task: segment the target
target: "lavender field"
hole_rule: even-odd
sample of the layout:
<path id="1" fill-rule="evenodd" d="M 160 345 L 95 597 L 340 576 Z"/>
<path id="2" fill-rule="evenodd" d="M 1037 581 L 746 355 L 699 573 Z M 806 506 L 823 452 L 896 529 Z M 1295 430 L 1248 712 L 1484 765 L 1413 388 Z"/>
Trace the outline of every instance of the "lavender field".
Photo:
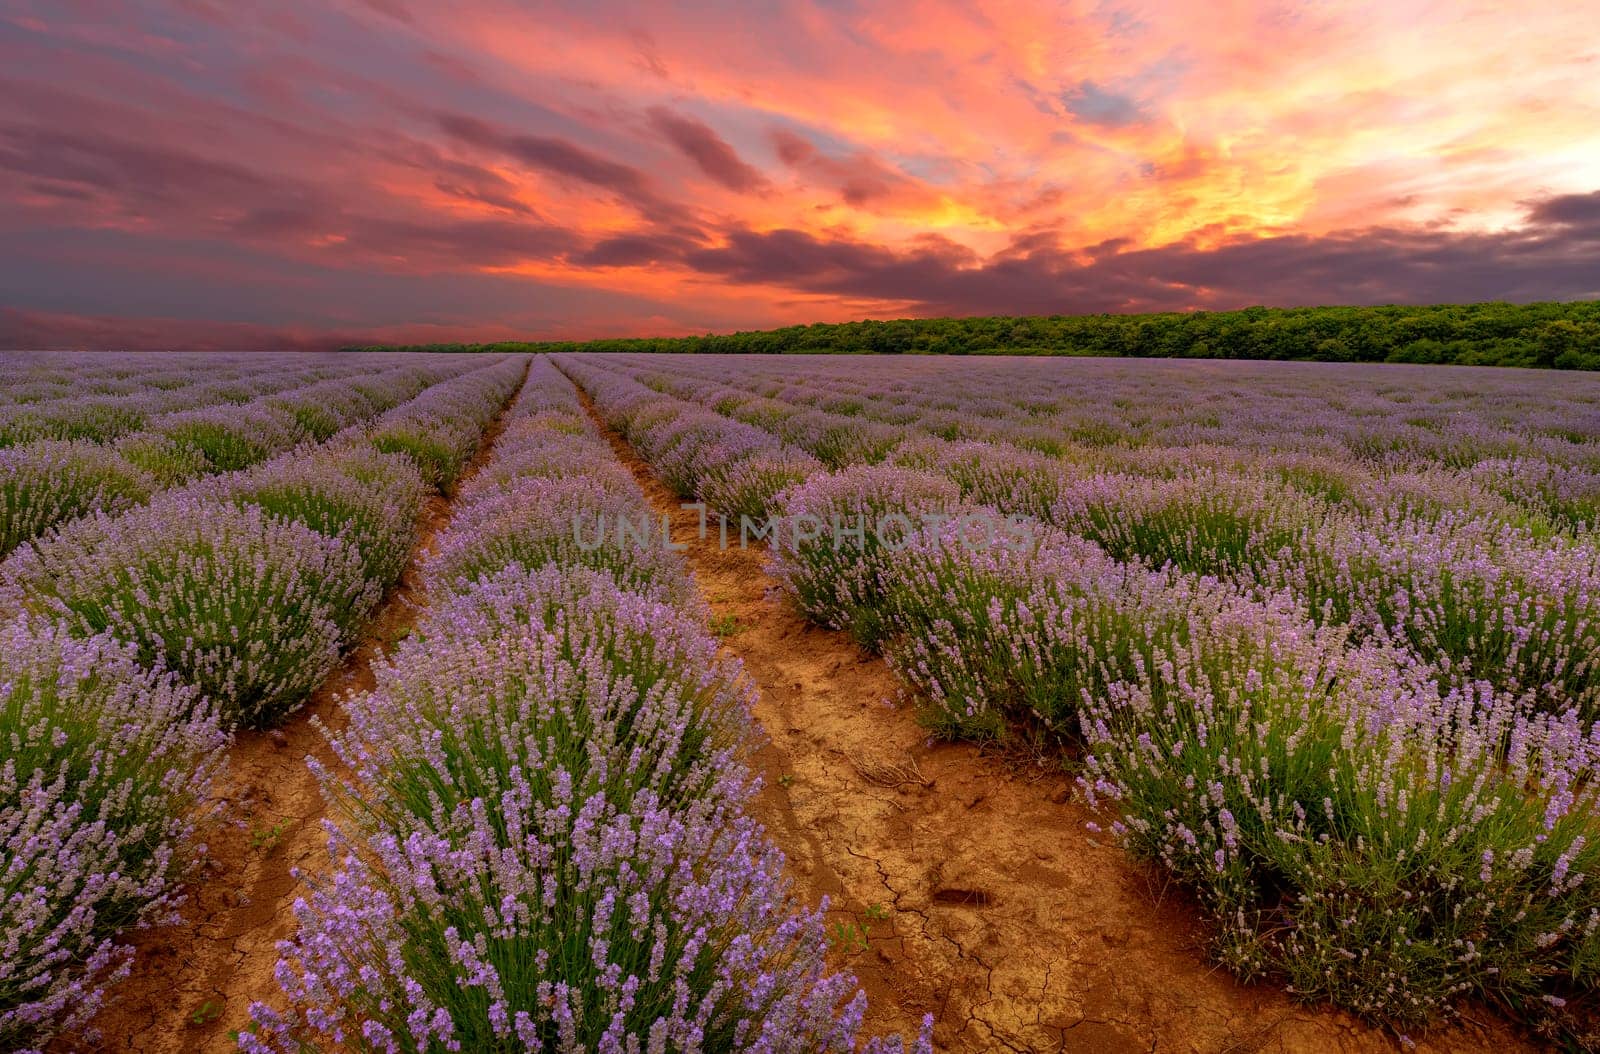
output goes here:
<path id="1" fill-rule="evenodd" d="M 913 968 L 913 941 L 1006 905 L 1009 891 L 904 891 L 885 864 L 883 904 L 818 881 L 800 822 L 817 790 L 771 766 L 789 748 L 761 714 L 779 688 L 796 708 L 820 691 L 800 674 L 773 684 L 709 577 L 724 548 L 751 550 L 773 587 L 739 613 L 745 624 L 797 610 L 818 628 L 785 646 L 880 668 L 928 739 L 915 756 L 853 767 L 914 819 L 941 791 L 918 765 L 1023 756 L 1086 846 L 1113 843 L 1129 871 L 1179 891 L 1203 938 L 1176 953 L 1298 1002 L 1306 1029 L 1337 1020 L 1353 1050 L 1412 1043 L 1600 1047 L 1595 994 L 1600 968 L 1600 378 L 1497 369 L 1080 359 L 361 354 L 330 355 L 5 355 L 0 366 L 0 739 L 0 1048 L 174 1050 L 834 1051 L 1076 1049 L 1032 997 L 991 980 L 1035 948 L 987 949 L 984 1011 L 958 1006 L 963 981 Z M 318 861 L 274 863 L 291 888 L 252 961 L 201 1003 L 178 981 L 168 1016 L 136 1027 L 125 1008 L 167 983 L 145 952 L 153 932 L 199 956 L 208 937 L 193 905 L 274 850 L 239 838 L 235 771 L 264 753 L 285 779 L 310 767 L 323 804 L 293 821 Z M 678 502 L 701 502 L 699 550 L 661 527 Z M 285 735 L 314 734 L 324 751 L 276 750 Z M 1117 943 L 1092 968 L 1118 976 Z"/>
<path id="2" fill-rule="evenodd" d="M 1211 923 L 1210 954 L 1242 979 L 1268 978 L 1406 1034 L 1446 1020 L 1466 1001 L 1489 1002 L 1537 1028 L 1586 1046 L 1600 944 L 1595 771 L 1600 710 L 1600 382 L 1488 370 L 1116 361 L 581 356 L 557 358 L 663 480 L 730 516 L 775 517 L 772 573 L 809 616 L 884 654 L 937 735 L 1035 744 L 1061 753 L 1109 836 L 1192 892 Z M 1002 545 L 982 527 L 1017 516 L 1033 526 L 1029 546 Z"/>

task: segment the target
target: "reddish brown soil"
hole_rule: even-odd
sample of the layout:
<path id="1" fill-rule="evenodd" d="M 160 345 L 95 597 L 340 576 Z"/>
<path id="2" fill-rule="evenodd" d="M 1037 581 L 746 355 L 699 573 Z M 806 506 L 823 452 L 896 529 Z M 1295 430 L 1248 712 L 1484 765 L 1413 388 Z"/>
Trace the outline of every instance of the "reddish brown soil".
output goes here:
<path id="1" fill-rule="evenodd" d="M 66 1041 L 59 1049 L 178 1054 L 236 1050 L 232 1033 L 246 1025 L 250 1003 L 275 998 L 276 944 L 294 933 L 292 905 L 304 890 L 294 871 L 313 876 L 327 872 L 326 804 L 306 761 L 308 755 L 333 768 L 338 766 L 316 722 L 338 731 L 345 723 L 339 700 L 373 686 L 372 664 L 408 633 L 426 602 L 419 580 L 419 567 L 452 514 L 449 500 L 435 496 L 427 501 L 419 517 L 419 537 L 403 576 L 378 608 L 363 640 L 284 726 L 271 732 L 239 732 L 229 754 L 229 767 L 213 788 L 224 821 L 208 834 L 208 865 L 190 886 L 181 923 L 136 934 L 134 974 L 110 993 L 107 1007 L 87 1031 L 100 1033 L 96 1043 Z M 496 418 L 459 482 L 464 482 L 485 463 L 504 424 Z"/>
<path id="2" fill-rule="evenodd" d="M 760 689 L 756 713 L 770 740 L 755 756 L 766 785 L 757 812 L 788 855 L 799 896 L 811 903 L 830 897 L 829 923 L 861 927 L 866 943 L 836 942 L 836 965 L 855 972 L 870 997 L 869 1025 L 874 1031 L 912 1033 L 925 1013 L 934 1014 L 938 1051 L 1024 1051 L 1363 1052 L 1399 1050 L 1397 1039 L 1342 1012 L 1299 1006 L 1274 985 L 1243 986 L 1205 960 L 1202 928 L 1191 906 L 1174 893 L 1163 897 L 1148 872 L 1086 830 L 1087 815 L 1058 766 L 987 755 L 973 746 L 931 743 L 911 711 L 891 705 L 900 688 L 889 669 L 841 634 L 814 627 L 779 596 L 760 550 L 720 549 L 715 530 L 703 541 L 696 537 L 697 513 L 686 512 L 615 432 L 606 433 L 659 512 L 668 513 L 715 618 L 736 620 L 724 643 Z M 1419 1040 L 1419 1050 L 1517 1052 L 1535 1048 L 1504 1021 L 1485 1013 Z"/>

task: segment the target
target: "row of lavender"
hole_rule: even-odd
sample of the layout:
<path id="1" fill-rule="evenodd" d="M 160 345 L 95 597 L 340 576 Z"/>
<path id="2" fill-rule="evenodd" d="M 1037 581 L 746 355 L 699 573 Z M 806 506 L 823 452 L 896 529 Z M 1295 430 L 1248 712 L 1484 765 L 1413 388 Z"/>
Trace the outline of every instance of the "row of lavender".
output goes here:
<path id="1" fill-rule="evenodd" d="M 424 571 L 430 609 L 415 634 L 377 667 L 375 689 L 346 703 L 350 726 L 330 738 L 351 776 L 319 773 L 344 814 L 330 841 L 338 873 L 295 907 L 300 927 L 278 966 L 286 1007 L 257 1006 L 242 1049 L 653 1051 L 853 1051 L 865 1000 L 850 977 L 826 972 L 821 914 L 799 910 L 787 893 L 782 857 L 744 811 L 753 783 L 742 762 L 754 735 L 745 683 L 703 629 L 704 609 L 676 551 L 590 542 L 600 522 L 649 518 L 644 496 L 586 419 L 570 383 L 542 359 L 536 363 L 491 461 L 459 494 L 457 511 Z"/>
<path id="2" fill-rule="evenodd" d="M 256 466 L 161 492 L 150 504 L 124 512 L 98 510 L 18 547 L 0 566 L 0 602 L 8 608 L 68 621 L 86 634 L 113 631 L 120 639 L 137 641 L 146 662 L 179 671 L 224 710 L 229 724 L 262 725 L 280 720 L 328 670 L 341 645 L 398 573 L 412 544 L 425 484 L 444 488 L 470 457 L 487 422 L 511 393 L 526 364 L 520 358 L 470 362 L 471 370 L 407 398 L 416 379 L 407 373 L 380 402 L 397 404 L 380 416 Z"/>
<path id="3" fill-rule="evenodd" d="M 207 791 L 225 756 L 229 728 L 273 724 L 299 706 L 333 666 L 409 556 L 426 488 L 420 463 L 382 447 L 417 434 L 443 438 L 458 451 L 445 476 L 460 471 L 491 416 L 507 401 L 526 363 L 508 358 L 433 386 L 377 420 L 247 470 L 200 481 L 118 515 L 98 511 L 23 545 L 0 565 L 0 607 L 6 646 L 0 650 L 0 735 L 9 747 L 0 777 L 0 1047 L 30 1049 L 90 1018 L 132 961 L 119 933 L 172 918 L 185 880 L 204 851 L 197 839 L 209 821 Z"/>
<path id="4" fill-rule="evenodd" d="M 0 369 L 4 369 L 9 383 L 0 393 L 0 420 L 7 422 L 0 435 L 9 437 L 9 427 L 15 415 L 43 411 L 51 428 L 67 426 L 70 420 L 54 420 L 52 411 L 78 402 L 132 397 L 164 410 L 216 400 L 241 402 L 276 389 L 275 377 L 286 373 L 311 374 L 307 380 L 350 376 L 364 368 L 351 358 L 289 354 L 88 353 L 84 354 L 0 352 Z M 184 395 L 194 397 L 198 402 L 186 401 Z M 183 393 L 165 398 L 162 393 Z"/>
<path id="5" fill-rule="evenodd" d="M 1296 463 L 1300 476 L 1279 474 L 1287 463 L 1243 469 L 1174 464 L 1105 472 L 1078 462 L 997 443 L 945 440 L 907 426 L 894 446 L 870 430 L 871 442 L 849 442 L 851 419 L 810 411 L 791 415 L 774 432 L 834 467 L 886 460 L 901 467 L 936 470 L 960 487 L 962 499 L 1033 518 L 1095 542 L 1117 559 L 1223 577 L 1264 595 L 1288 590 L 1300 598 L 1318 622 L 1409 650 L 1455 686 L 1487 681 L 1500 691 L 1532 695 L 1539 706 L 1555 713 L 1576 705 L 1590 718 L 1600 711 L 1600 548 L 1588 522 L 1528 508 L 1439 469 L 1413 466 L 1366 477 L 1340 476 L 1333 462 Z M 669 384 L 659 359 L 642 376 L 655 387 L 738 414 L 725 386 L 711 381 Z M 745 512 L 723 501 L 714 483 L 708 496 L 730 511 Z M 732 422 L 707 419 L 706 428 L 729 430 Z"/>
<path id="6" fill-rule="evenodd" d="M 84 435 L 44 438 L 0 450 L 0 557 L 51 527 L 96 510 L 115 512 L 140 504 L 163 489 L 207 475 L 250 467 L 305 442 L 319 442 L 406 402 L 431 385 L 480 367 L 483 363 L 459 356 L 426 361 L 365 363 L 366 375 L 323 377 L 330 366 L 301 366 L 258 377 L 254 386 L 241 388 L 222 381 L 219 388 L 233 397 L 219 396 L 218 387 L 204 382 L 157 393 L 162 400 L 177 396 L 185 408 L 151 414 L 146 396 L 132 395 L 104 401 L 124 423 L 137 421 L 143 430 L 126 432 L 104 444 Z M 205 377 L 205 359 L 196 359 L 189 368 L 192 378 Z M 347 366 L 339 372 L 350 373 L 361 367 Z M 264 384 L 265 393 L 251 395 Z"/>
<path id="7" fill-rule="evenodd" d="M 812 470 L 788 485 L 755 467 L 783 457 L 800 473 L 804 462 L 778 438 L 638 383 L 624 363 L 566 356 L 560 364 L 589 391 L 604 414 L 675 488 L 729 514 L 739 511 L 718 491 L 724 479 L 765 479 L 750 501 L 775 517 L 772 571 L 809 615 L 882 650 L 946 734 L 1001 735 L 1020 727 L 1082 744 L 1085 794 L 1110 816 L 1115 837 L 1198 892 L 1217 924 L 1216 955 L 1239 974 L 1284 976 L 1295 991 L 1407 1028 L 1454 1013 L 1463 997 L 1492 998 L 1530 1020 L 1562 1019 L 1566 999 L 1592 997 L 1600 959 L 1600 831 L 1596 831 L 1600 735 L 1586 717 L 1593 704 L 1594 555 L 1587 539 L 1550 540 L 1551 563 L 1515 582 L 1496 551 L 1433 550 L 1434 578 L 1394 574 L 1390 583 L 1427 583 L 1413 603 L 1447 655 L 1488 656 L 1501 635 L 1517 644 L 1498 655 L 1505 688 L 1444 662 L 1425 662 L 1411 635 L 1361 631 L 1358 621 L 1311 610 L 1300 593 L 1262 577 L 1245 581 L 1124 559 L 1069 527 L 1011 514 L 1039 507 L 1003 500 L 1017 490 L 993 486 L 1003 509 L 973 499 L 989 469 L 982 457 L 932 457 L 926 436 L 902 444 L 915 468 L 889 463 Z M 1520 598 L 1474 614 L 1473 599 L 1516 587 Z"/>
<path id="8" fill-rule="evenodd" d="M 1051 447 L 1209 447 L 1266 451 L 1292 448 L 1339 457 L 1352 454 L 1374 461 L 1405 459 L 1462 465 L 1483 457 L 1548 456 L 1560 464 L 1596 463 L 1594 409 L 1600 399 L 1600 381 L 1584 376 L 1562 385 L 1534 371 L 1397 366 L 1035 358 L 882 358 L 863 371 L 853 357 L 761 357 L 698 356 L 670 365 L 673 375 L 721 382 L 789 408 L 804 407 L 891 424 L 918 422 L 949 438 L 1009 439 Z M 660 367 L 662 356 L 616 356 L 631 368 Z"/>
<path id="9" fill-rule="evenodd" d="M 143 354 L 106 358 L 117 367 L 117 381 L 96 383 L 94 366 L 82 366 L 82 374 L 65 397 L 0 405 L 0 449 L 41 440 L 79 440 L 110 444 L 137 432 L 153 432 L 172 413 L 225 406 L 286 409 L 290 418 L 281 425 L 320 425 L 312 401 L 273 402 L 272 397 L 322 381 L 370 381 L 380 374 L 394 374 L 403 369 L 433 369 L 455 360 L 458 371 L 471 368 L 461 357 L 384 355 L 322 359 L 308 355 L 264 355 L 262 365 L 230 365 L 225 358 L 192 354 L 172 366 Z M 115 367 L 101 364 L 99 371 Z"/>
<path id="10" fill-rule="evenodd" d="M 950 360 L 876 360 L 869 371 L 836 357 L 740 361 L 698 356 L 663 370 L 661 358 L 618 357 L 640 380 L 814 447 L 830 465 L 880 458 L 904 438 L 907 430 L 954 441 L 969 440 L 1045 453 L 1077 472 L 1169 477 L 1204 467 L 1277 480 L 1320 496 L 1380 505 L 1398 488 L 1420 502 L 1463 507 L 1484 503 L 1502 513 L 1508 500 L 1560 526 L 1594 522 L 1600 510 L 1600 382 L 1582 378 L 1560 385 L 1532 371 L 1234 363 L 1141 363 L 1095 360 L 984 360 L 972 370 Z"/>

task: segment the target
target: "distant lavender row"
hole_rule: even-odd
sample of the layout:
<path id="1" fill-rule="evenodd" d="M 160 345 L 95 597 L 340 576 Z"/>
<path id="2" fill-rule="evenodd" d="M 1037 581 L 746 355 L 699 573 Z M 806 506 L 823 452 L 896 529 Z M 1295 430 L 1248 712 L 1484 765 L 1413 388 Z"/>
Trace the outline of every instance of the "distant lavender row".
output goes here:
<path id="1" fill-rule="evenodd" d="M 146 431 L 124 436 L 109 446 L 83 440 L 46 439 L 0 451 L 0 557 L 49 528 L 98 509 L 113 513 L 138 505 L 160 490 L 204 475 L 242 469 L 304 442 L 318 442 L 410 399 L 430 385 L 484 365 L 465 358 L 426 365 L 404 364 L 368 377 L 316 381 L 303 387 L 269 393 L 249 402 L 167 413 L 146 422 Z"/>
<path id="2" fill-rule="evenodd" d="M 1118 463 L 1047 455 L 1001 443 L 949 440 L 906 428 L 887 457 L 898 465 L 943 473 L 960 487 L 963 500 L 1038 519 L 1094 541 L 1120 559 L 1227 577 L 1268 593 L 1289 589 L 1301 596 L 1319 618 L 1410 649 L 1456 686 L 1483 679 L 1511 693 L 1533 693 L 1541 707 L 1555 711 L 1577 704 L 1590 717 L 1600 712 L 1600 549 L 1587 523 L 1600 489 L 1600 474 L 1517 463 L 1481 465 L 1466 473 L 1418 464 L 1381 471 L 1356 461 L 1301 454 L 1269 455 L 1234 449 L 1217 469 L 1161 461 L 1152 449 L 1132 452 Z M 718 479 L 745 479 L 766 466 L 731 449 L 712 452 L 691 438 L 679 443 L 683 421 L 694 420 L 697 433 L 734 433 L 749 426 L 700 411 L 665 426 L 641 407 L 677 401 L 635 382 L 613 359 L 567 359 L 587 379 L 603 374 L 630 388 L 612 419 L 674 485 L 730 512 L 730 502 L 716 500 Z M 816 432 L 821 414 L 784 415 L 790 437 Z M 833 436 L 818 453 L 861 445 L 836 438 L 847 417 L 823 430 Z M 982 363 L 964 390 L 983 388 L 987 368 L 1004 373 L 1008 367 Z M 678 466 L 707 456 L 719 467 L 709 475 L 700 465 L 686 478 Z M 721 400 L 725 386 L 669 386 Z M 1516 488 L 1488 484 L 1503 470 L 1524 481 Z M 809 473 L 803 462 L 784 461 L 794 466 L 789 483 Z M 671 457 L 657 458 L 655 444 L 672 445 Z M 741 438 L 743 450 L 764 445 L 761 438 Z M 792 396 L 806 385 L 796 377 L 786 390 Z M 875 458 L 846 457 L 835 463 L 858 464 Z M 666 369 L 651 359 L 652 379 Z M 812 422 L 798 432 L 791 423 L 803 418 Z"/>
<path id="3" fill-rule="evenodd" d="M 1337 466 L 1332 479 L 1304 478 L 1313 491 L 1328 483 L 1381 493 L 1389 476 L 1420 472 L 1451 485 L 1513 499 L 1564 524 L 1593 523 L 1600 510 L 1600 383 L 1585 379 L 1563 386 L 1538 373 L 1401 367 L 1333 367 L 1317 364 L 1161 363 L 1091 360 L 982 359 L 966 369 L 954 361 L 871 359 L 866 370 L 847 357 L 761 359 L 682 357 L 603 356 L 601 364 L 804 445 L 833 466 L 880 457 L 894 442 L 892 432 L 1015 446 L 1060 458 L 1072 471 L 1116 471 L 1167 476 L 1202 467 L 1287 473 L 1297 483 L 1301 467 Z"/>
<path id="4" fill-rule="evenodd" d="M 826 470 L 822 461 L 762 428 L 728 418 L 687 401 L 647 387 L 626 374 L 606 369 L 592 358 L 563 356 L 559 365 L 590 393 L 607 425 L 617 430 L 651 465 L 660 479 L 682 495 L 704 498 L 709 507 L 729 518 L 766 516 L 775 496 L 786 488 Z"/>
<path id="5" fill-rule="evenodd" d="M 277 968 L 287 1007 L 255 1006 L 256 1030 L 240 1037 L 246 1051 L 329 1049 L 351 1044 L 378 1051 L 464 1049 L 853 1052 L 864 1001 L 851 978 L 826 971 L 820 914 L 799 910 L 787 893 L 782 857 L 743 811 L 751 779 L 742 762 L 753 734 L 746 687 L 734 665 L 719 659 L 681 561 L 659 548 L 575 545 L 573 516 L 646 512 L 644 497 L 585 419 L 570 384 L 541 359 L 534 367 L 490 462 L 457 496 L 458 511 L 425 572 L 431 608 L 415 635 L 376 668 L 376 689 L 348 702 L 349 728 L 332 739 L 354 777 L 320 776 L 345 807 L 331 844 L 339 871 L 296 907 L 299 929 Z"/>
<path id="6" fill-rule="evenodd" d="M 368 439 L 380 451 L 406 454 L 415 462 L 427 483 L 447 492 L 474 453 L 490 419 L 503 407 L 525 375 L 528 361 L 525 357 L 509 357 L 473 371 L 451 383 L 433 386 L 416 398 L 381 415 L 370 430 Z"/>
<path id="7" fill-rule="evenodd" d="M 147 397 L 150 393 L 164 391 L 200 394 L 214 389 L 229 401 L 244 401 L 283 386 L 278 378 L 291 375 L 302 378 L 299 383 L 356 374 L 369 368 L 353 357 L 294 354 L 91 353 L 0 353 L 0 365 L 10 382 L 0 394 L 0 418 L 8 418 L 14 407 L 48 409 L 51 404 L 87 398 Z M 386 356 L 392 366 L 397 357 Z"/>
<path id="8" fill-rule="evenodd" d="M 1031 735 L 1076 740 L 1088 750 L 1084 792 L 1112 818 L 1114 836 L 1198 892 L 1217 924 L 1215 955 L 1239 974 L 1283 976 L 1296 991 L 1407 1029 L 1452 1013 L 1462 997 L 1492 997 L 1531 1020 L 1563 1028 L 1563 1001 L 1593 992 L 1600 949 L 1597 685 L 1597 577 L 1592 534 L 1534 523 L 1416 468 L 1362 479 L 1363 464 L 1296 453 L 1279 462 L 1319 486 L 1296 490 L 1274 468 L 1261 472 L 1114 472 L 1003 444 L 951 440 L 909 427 L 885 464 L 844 457 L 837 473 L 817 469 L 768 497 L 766 511 L 827 524 L 896 512 L 933 524 L 890 546 L 873 534 L 777 532 L 771 570 L 805 612 L 885 652 L 939 732 L 965 736 Z M 656 388 L 699 395 L 734 413 L 724 386 L 665 383 L 659 359 L 646 372 L 610 358 L 563 357 L 562 362 L 663 478 L 694 494 L 780 440 L 746 437 L 742 455 L 706 437 L 742 426 Z M 1037 518 L 1032 547 L 975 544 L 958 524 L 991 506 Z M 777 398 L 816 391 L 786 362 L 749 371 L 790 370 L 788 388 L 763 395 L 759 410 L 779 430 L 802 415 Z M 978 365 L 953 402 L 992 381 Z M 873 384 L 876 359 L 850 367 Z"/>
<path id="9" fill-rule="evenodd" d="M 915 421 L 945 437 L 1134 448 L 1145 445 L 1293 450 L 1382 461 L 1398 458 L 1460 464 L 1491 457 L 1547 456 L 1563 464 L 1595 463 L 1599 438 L 1600 379 L 1580 377 L 1567 384 L 1535 371 L 1294 363 L 1204 362 L 1012 358 L 955 359 L 828 356 L 602 356 L 606 361 L 656 379 L 711 386 L 759 406 L 762 398 L 896 425 Z"/>
<path id="10" fill-rule="evenodd" d="M 114 941 L 124 929 L 167 920 L 201 846 L 193 838 L 207 816 L 197 811 L 225 747 L 224 726 L 272 723 L 297 706 L 326 674 L 386 586 L 396 581 L 412 547 L 425 488 L 419 468 L 410 458 L 377 450 L 372 437 L 355 428 L 320 446 L 298 449 L 260 466 L 177 490 L 120 517 L 97 513 L 18 551 L 0 566 L 0 608 L 12 612 L 0 664 L 0 736 L 14 747 L 0 771 L 0 933 L 0 1041 L 9 1049 L 35 1046 L 91 1017 L 109 986 L 126 971 L 130 951 Z M 446 383 L 448 397 L 424 395 L 426 412 L 443 426 L 482 429 L 519 380 L 524 362 L 509 359 Z"/>
<path id="11" fill-rule="evenodd" d="M 185 357 L 180 366 L 163 368 L 143 355 L 111 358 L 126 364 L 113 381 L 96 382 L 94 365 L 85 368 L 88 375 L 71 380 L 58 397 L 0 404 L 0 448 L 43 439 L 105 441 L 154 425 L 163 415 L 218 405 L 240 405 L 331 381 L 361 381 L 383 373 L 394 377 L 408 372 L 434 379 L 474 366 L 458 356 L 409 357 L 392 355 L 348 356 L 330 359 L 317 356 L 267 356 L 262 365 L 229 365 L 228 358 L 197 354 Z M 27 382 L 8 389 L 14 393 L 27 392 Z"/>

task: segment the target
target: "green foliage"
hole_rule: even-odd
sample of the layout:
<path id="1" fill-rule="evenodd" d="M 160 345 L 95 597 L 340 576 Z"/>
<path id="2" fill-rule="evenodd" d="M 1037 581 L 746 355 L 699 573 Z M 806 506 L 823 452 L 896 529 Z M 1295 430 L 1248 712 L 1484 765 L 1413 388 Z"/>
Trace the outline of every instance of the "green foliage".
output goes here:
<path id="1" fill-rule="evenodd" d="M 1586 302 L 1517 304 L 1494 302 L 1462 305 L 1274 308 L 1254 307 L 1233 311 L 1114 315 L 908 319 L 806 325 L 696 337 L 431 345 L 345 349 L 490 352 L 496 353 L 567 352 L 1001 354 L 1216 358 L 1366 362 L 1416 362 L 1600 370 L 1600 302 Z"/>
<path id="2" fill-rule="evenodd" d="M 431 431 L 427 427 L 396 423 L 383 428 L 372 435 L 372 444 L 379 452 L 403 454 L 411 458 L 429 486 L 441 490 L 455 477 L 462 460 L 457 444 Z"/>
<path id="3" fill-rule="evenodd" d="M 860 924 L 851 922 L 838 922 L 830 925 L 827 930 L 827 938 L 830 946 L 846 954 L 853 954 L 865 951 L 869 945 L 869 938 L 865 930 Z"/>
<path id="4" fill-rule="evenodd" d="M 57 524 L 98 509 L 118 512 L 148 499 L 151 488 L 150 479 L 110 449 L 88 443 L 47 440 L 0 453 L 0 557 Z"/>
<path id="5" fill-rule="evenodd" d="M 207 457 L 199 448 L 182 443 L 170 437 L 151 432 L 140 432 L 124 438 L 115 445 L 115 449 L 125 461 L 146 473 L 161 488 L 174 487 L 210 473 L 212 469 Z"/>
<path id="6" fill-rule="evenodd" d="M 270 826 L 253 830 L 249 836 L 249 842 L 252 849 L 265 852 L 271 852 L 290 829 L 290 821 L 285 818 Z"/>
<path id="7" fill-rule="evenodd" d="M 418 469 L 409 458 L 379 452 L 369 447 L 360 446 L 326 451 L 308 457 L 296 456 L 224 483 L 224 493 L 235 502 L 257 505 L 277 518 L 298 521 L 325 535 L 341 537 L 361 556 L 365 578 L 386 588 L 398 580 L 417 537 L 416 515 L 424 500 L 424 484 Z M 351 617 L 363 618 L 366 612 L 351 612 Z M 349 632 L 356 627 L 352 624 L 341 627 Z"/>
<path id="8" fill-rule="evenodd" d="M 136 645 L 141 661 L 172 670 L 210 697 L 227 725 L 269 726 L 300 705 L 337 661 L 342 626 L 353 627 L 377 599 L 380 587 L 364 578 L 361 555 L 341 539 L 324 536 L 301 523 L 275 517 L 260 508 L 181 496 L 116 517 L 89 516 L 11 554 L 0 580 L 0 605 L 62 620 L 82 637 L 105 632 Z"/>
<path id="9" fill-rule="evenodd" d="M 161 433 L 182 446 L 199 452 L 207 461 L 211 470 L 215 472 L 235 471 L 258 463 L 271 454 L 273 448 L 243 422 L 232 422 L 211 418 L 198 418 L 163 427 Z"/>

